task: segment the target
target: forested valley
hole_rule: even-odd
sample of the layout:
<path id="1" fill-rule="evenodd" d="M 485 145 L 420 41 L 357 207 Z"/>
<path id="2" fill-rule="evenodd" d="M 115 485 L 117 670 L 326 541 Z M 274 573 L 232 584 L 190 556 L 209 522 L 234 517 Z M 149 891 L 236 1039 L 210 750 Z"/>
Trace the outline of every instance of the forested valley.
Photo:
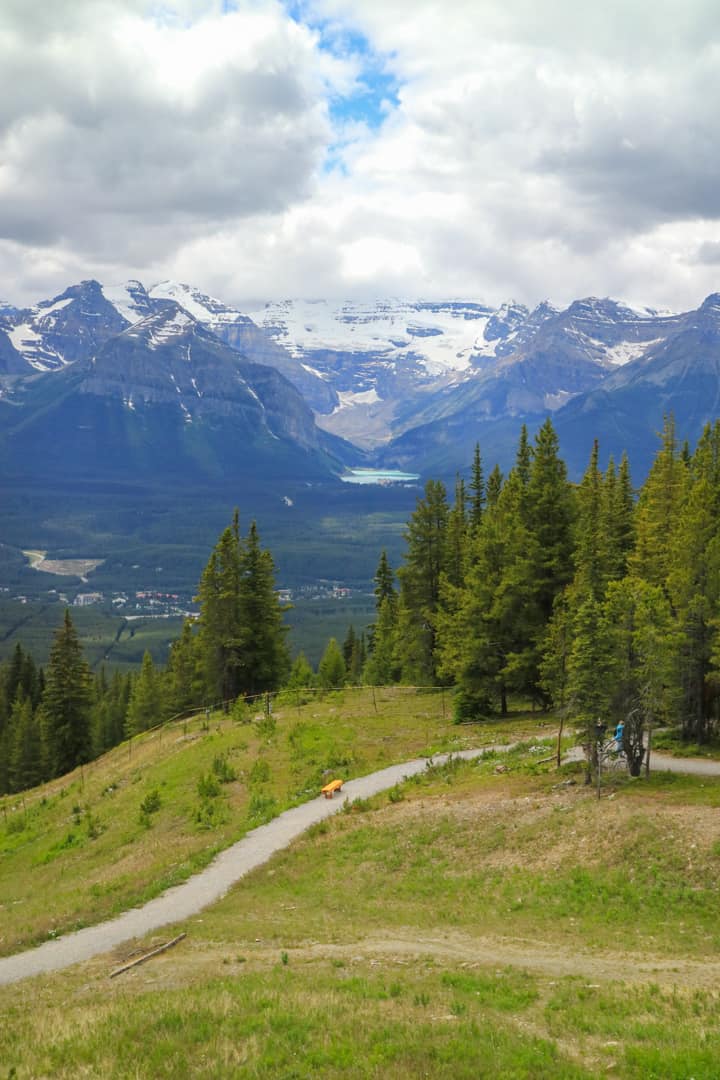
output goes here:
<path id="1" fill-rule="evenodd" d="M 452 498 L 442 483 L 430 479 L 405 528 L 406 554 L 396 574 L 382 551 L 375 578 L 376 618 L 367 635 L 350 628 L 343 644 L 331 639 L 316 672 L 301 653 L 291 664 L 284 619 L 287 609 L 277 597 L 272 555 L 262 547 L 255 522 L 243 536 L 237 512 L 213 549 L 198 586 L 199 619 L 187 622 L 163 669 L 147 653 L 138 674 L 90 672 L 68 611 L 57 633 L 47 668 L 41 669 L 20 644 L 0 670 L 0 794 L 21 791 L 97 757 L 126 738 L 186 712 L 224 705 L 242 721 L 260 696 L 269 710 L 270 695 L 283 689 L 324 691 L 347 684 L 453 687 L 455 720 L 462 724 L 505 713 L 517 699 L 554 714 L 578 732 L 591 765 L 596 726 L 624 722 L 623 745 L 630 773 L 639 775 L 650 732 L 660 724 L 673 727 L 687 742 L 708 743 L 717 735 L 720 682 L 720 422 L 706 428 L 695 449 L 677 444 L 672 417 L 667 417 L 652 470 L 639 491 L 634 490 L 628 457 L 601 468 L 597 442 L 581 483 L 570 484 L 551 420 L 546 421 L 532 441 L 522 427 L 514 467 L 504 477 L 497 466 L 487 473 L 477 446 L 467 482 L 458 477 Z"/>

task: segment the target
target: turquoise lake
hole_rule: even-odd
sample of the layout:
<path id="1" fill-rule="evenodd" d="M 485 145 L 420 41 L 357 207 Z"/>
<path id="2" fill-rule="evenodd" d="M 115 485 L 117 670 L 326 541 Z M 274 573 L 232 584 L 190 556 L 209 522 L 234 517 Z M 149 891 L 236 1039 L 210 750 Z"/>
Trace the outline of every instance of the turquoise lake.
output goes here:
<path id="1" fill-rule="evenodd" d="M 395 483 L 413 483 L 419 479 L 419 475 L 395 470 L 363 469 L 359 468 L 350 470 L 339 478 L 344 482 L 358 484 L 376 484 L 383 485 Z"/>

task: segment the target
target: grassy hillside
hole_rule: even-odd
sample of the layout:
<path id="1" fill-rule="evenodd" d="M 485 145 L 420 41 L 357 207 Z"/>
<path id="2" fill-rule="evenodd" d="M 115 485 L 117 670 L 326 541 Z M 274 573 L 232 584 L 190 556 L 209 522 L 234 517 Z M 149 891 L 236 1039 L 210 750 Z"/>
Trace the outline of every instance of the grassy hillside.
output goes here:
<path id="1" fill-rule="evenodd" d="M 472 764 L 454 761 L 326 820 L 235 887 L 223 900 L 180 927 L 188 936 L 178 947 L 111 981 L 107 975 L 124 960 L 174 935 L 174 927 L 59 975 L 0 989 L 0 1061 L 22 1076 L 231 1076 L 301 1078 L 340 1068 L 346 1077 L 545 1077 L 716 1078 L 720 1049 L 720 933 L 717 927 L 717 890 L 720 879 L 720 782 L 660 774 L 649 781 L 610 777 L 599 803 L 570 766 L 556 772 L 537 743 Z M 176 728 L 107 755 L 79 792 L 79 776 L 26 799 L 27 826 L 18 829 L 22 808 L 9 811 L 3 837 L 2 928 L 7 953 L 29 929 L 39 937 L 52 932 L 32 894 L 55 895 L 67 926 L 94 918 L 180 875 L 265 814 L 313 791 L 325 764 L 349 776 L 430 748 L 549 733 L 542 718 L 521 715 L 505 726 L 454 729 L 442 716 L 442 697 L 397 693 L 378 699 L 348 691 L 343 697 L 281 706 L 272 725 L 214 718 L 209 730 Z M 199 821 L 197 780 L 222 752 L 239 776 L 214 797 L 216 820 Z M 140 820 L 139 803 L 157 789 L 162 806 Z M 81 838 L 56 850 L 64 829 Z M 100 894 L 118 876 L 118 889 Z"/>

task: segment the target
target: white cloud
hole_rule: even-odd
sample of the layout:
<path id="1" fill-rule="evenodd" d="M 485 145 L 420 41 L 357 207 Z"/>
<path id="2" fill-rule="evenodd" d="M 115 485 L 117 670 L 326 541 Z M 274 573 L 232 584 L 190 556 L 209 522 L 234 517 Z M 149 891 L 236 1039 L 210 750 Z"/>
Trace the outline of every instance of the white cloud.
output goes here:
<path id="1" fill-rule="evenodd" d="M 689 306 L 713 289 L 720 247 L 720 152 L 714 106 L 720 94 L 720 14 L 714 1 L 613 0 L 601 6 L 556 0 L 305 0 L 299 24 L 275 0 L 246 0 L 227 13 L 224 4 L 191 0 L 151 6 L 138 0 L 58 0 L 41 8 L 31 30 L 25 0 L 4 0 L 0 65 L 13 91 L 0 102 L 0 264 L 25 291 L 86 276 L 180 277 L 233 301 L 297 295 L 464 295 L 496 302 L 512 295 L 531 304 L 546 295 L 561 302 L 583 294 L 613 294 L 669 306 Z M 343 117 L 331 128 L 327 101 L 349 93 L 366 74 L 348 31 L 363 33 L 373 51 L 372 68 L 391 72 L 400 88 L 380 127 Z"/>

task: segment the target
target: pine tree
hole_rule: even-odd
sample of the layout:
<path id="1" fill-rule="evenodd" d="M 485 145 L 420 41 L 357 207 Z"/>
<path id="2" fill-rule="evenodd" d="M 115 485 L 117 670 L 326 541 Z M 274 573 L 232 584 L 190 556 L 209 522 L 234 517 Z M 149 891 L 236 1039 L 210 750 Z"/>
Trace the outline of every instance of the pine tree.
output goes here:
<path id="1" fill-rule="evenodd" d="M 677 645 L 670 606 L 662 589 L 637 579 L 626 578 L 609 584 L 604 607 L 601 631 L 606 637 L 610 653 L 609 682 L 612 687 L 611 710 L 613 716 L 624 720 L 623 745 L 631 775 L 639 776 L 644 757 L 646 734 L 665 708 L 666 689 L 671 680 L 672 660 Z"/>
<path id="2" fill-rule="evenodd" d="M 241 542 L 236 511 L 232 525 L 223 532 L 202 575 L 197 598 L 201 608 L 197 644 L 197 652 L 208 695 L 226 700 L 276 689 L 287 675 L 289 660 L 282 615 L 285 609 L 280 603 L 275 591 L 273 559 L 269 552 L 261 548 L 256 523 L 252 523 L 246 541 Z"/>
<path id="3" fill-rule="evenodd" d="M 242 642 L 239 602 L 241 572 L 241 552 L 236 516 L 232 526 L 223 531 L 202 574 L 196 599 L 200 606 L 198 653 L 204 676 L 206 692 L 211 699 L 227 700 L 236 697 L 241 690 L 238 675 L 239 659 Z"/>
<path id="4" fill-rule="evenodd" d="M 701 742 L 707 741 L 716 726 L 720 688 L 713 670 L 713 655 L 716 651 L 720 605 L 720 421 L 712 428 L 706 426 L 686 473 L 681 506 L 676 510 L 674 533 L 666 539 L 665 563 L 667 588 L 677 615 L 681 634 L 676 659 L 675 678 L 677 710 L 684 737 Z"/>
<path id="5" fill-rule="evenodd" d="M 356 636 L 354 628 L 351 624 L 348 628 L 346 636 L 343 642 L 342 649 L 343 657 L 347 671 L 349 671 L 350 666 L 353 653 L 356 647 Z"/>
<path id="6" fill-rule="evenodd" d="M 45 741 L 47 745 L 48 766 L 52 776 L 62 775 L 90 759 L 91 749 L 91 719 L 92 695 L 90 670 L 83 656 L 82 647 L 72 622 L 69 612 L 66 608 L 63 626 L 56 633 L 50 654 L 41 706 Z"/>
<path id="7" fill-rule="evenodd" d="M 487 508 L 489 509 L 497 504 L 503 485 L 503 475 L 498 465 L 496 463 L 488 479 L 486 490 L 486 500 Z"/>
<path id="8" fill-rule="evenodd" d="M 156 725 L 163 719 L 163 702 L 160 681 L 152 660 L 151 654 L 146 650 L 144 654 L 141 669 L 133 683 L 126 717 L 125 732 L 127 736 L 131 737 Z"/>
<path id="9" fill-rule="evenodd" d="M 194 624 L 190 619 L 186 619 L 183 624 L 181 635 L 171 646 L 164 681 L 168 715 L 172 716 L 202 705 L 202 674 L 199 668 L 199 652 L 197 639 L 194 630 Z"/>
<path id="10" fill-rule="evenodd" d="M 601 513 L 601 528 L 605 538 L 606 558 L 606 573 L 609 580 L 619 580 L 626 575 L 635 540 L 634 519 L 634 499 L 627 455 L 624 453 L 617 474 L 611 457 L 605 476 L 603 502 Z"/>
<path id="11" fill-rule="evenodd" d="M 666 416 L 662 434 L 662 445 L 655 459 L 639 497 L 636 513 L 636 545 L 630 564 L 633 574 L 653 584 L 665 586 L 670 568 L 670 554 L 669 539 L 675 534 L 679 513 L 682 505 L 688 474 L 688 467 L 678 450 L 673 416 Z"/>
<path id="12" fill-rule="evenodd" d="M 437 677 L 435 650 L 436 634 L 434 623 L 440 600 L 441 578 L 446 569 L 448 510 L 445 486 L 440 482 L 431 480 L 426 483 L 424 498 L 419 499 L 404 534 L 407 544 L 405 563 L 398 573 L 400 580 L 400 603 L 398 615 L 398 646 L 402 675 L 406 681 L 420 685 L 435 684 Z"/>
<path id="13" fill-rule="evenodd" d="M 394 583 L 395 575 L 389 563 L 386 550 L 384 548 L 381 553 L 380 558 L 374 579 L 374 590 L 376 609 L 378 612 L 384 599 L 389 599 L 394 603 L 397 598 L 397 591 Z"/>
<path id="14" fill-rule="evenodd" d="M 459 696 L 456 714 L 458 719 L 469 719 L 499 707 L 502 714 L 507 713 L 509 691 L 527 688 L 533 677 L 532 660 L 527 653 L 528 629 L 540 621 L 528 586 L 530 570 L 537 557 L 534 539 L 524 523 L 522 511 L 524 489 L 514 469 L 502 490 L 496 505 L 489 505 L 480 528 L 474 536 L 466 585 L 456 603 L 438 613 L 438 658 L 440 675 L 458 684 Z"/>
<path id="15" fill-rule="evenodd" d="M 555 600 L 572 579 L 574 503 L 565 464 L 560 457 L 558 439 L 549 417 L 537 433 L 533 449 L 530 473 L 521 504 L 521 513 L 531 541 L 528 553 L 532 558 L 527 567 L 526 616 L 525 620 L 526 644 L 524 665 L 530 675 L 526 690 L 533 696 L 539 696 L 547 703 L 540 686 L 539 669 L 545 633 L 553 612 Z"/>
<path id="16" fill-rule="evenodd" d="M 481 523 L 486 500 L 486 495 L 484 475 L 479 443 L 476 443 L 473 458 L 469 488 L 470 492 L 469 507 L 469 527 L 473 530 L 477 529 Z"/>
<path id="17" fill-rule="evenodd" d="M 40 726 L 33 711 L 31 698 L 25 696 L 20 688 L 13 707 L 10 725 L 12 734 L 11 739 L 9 769 L 11 790 L 17 792 L 36 786 L 42 779 L 42 752 Z"/>
<path id="18" fill-rule="evenodd" d="M 522 424 L 518 448 L 516 455 L 515 471 L 522 486 L 526 487 L 529 482 L 530 476 L 532 456 L 528 434 L 527 425 Z"/>
<path id="19" fill-rule="evenodd" d="M 346 670 L 342 652 L 335 638 L 331 638 L 329 641 L 318 667 L 318 683 L 320 687 L 326 690 L 342 687 L 345 683 Z"/>
<path id="20" fill-rule="evenodd" d="M 581 601 L 574 615 L 572 644 L 567 661 L 567 699 L 579 731 L 586 758 L 586 781 L 590 781 L 591 771 L 597 764 L 597 749 L 596 726 L 598 722 L 605 724 L 609 720 L 612 689 L 611 675 L 613 664 L 612 648 L 608 634 L 602 606 L 589 591 Z"/>
<path id="21" fill-rule="evenodd" d="M 239 691 L 251 695 L 280 688 L 291 666 L 286 640 L 287 628 L 283 622 L 283 614 L 288 608 L 281 604 L 275 590 L 274 564 L 270 552 L 261 548 L 257 527 L 254 521 L 250 528 L 241 562 L 242 572 L 239 594 L 240 633 L 241 648 L 237 669 Z"/>
<path id="22" fill-rule="evenodd" d="M 286 683 L 286 688 L 298 690 L 316 686 L 316 676 L 304 653 L 300 652 L 295 659 L 290 670 L 290 673 Z"/>
<path id="23" fill-rule="evenodd" d="M 399 679 L 399 669 L 396 657 L 397 645 L 397 615 L 396 606 L 389 597 L 385 597 L 381 603 L 373 637 L 373 649 L 365 664 L 364 671 L 364 681 L 370 685 L 382 686 L 392 684 Z"/>
<path id="24" fill-rule="evenodd" d="M 456 480 L 454 504 L 447 517 L 446 550 L 444 572 L 448 582 L 455 587 L 460 587 L 463 583 L 466 574 L 468 554 L 468 531 L 467 502 L 464 481 L 458 476 Z"/>
<path id="25" fill-rule="evenodd" d="M 574 582 L 574 591 L 579 601 L 590 596 L 599 603 L 604 594 L 608 576 L 606 543 L 603 528 L 604 483 L 599 467 L 599 445 L 595 439 L 589 464 L 577 493 L 578 513 L 575 559 L 576 567 Z"/>

